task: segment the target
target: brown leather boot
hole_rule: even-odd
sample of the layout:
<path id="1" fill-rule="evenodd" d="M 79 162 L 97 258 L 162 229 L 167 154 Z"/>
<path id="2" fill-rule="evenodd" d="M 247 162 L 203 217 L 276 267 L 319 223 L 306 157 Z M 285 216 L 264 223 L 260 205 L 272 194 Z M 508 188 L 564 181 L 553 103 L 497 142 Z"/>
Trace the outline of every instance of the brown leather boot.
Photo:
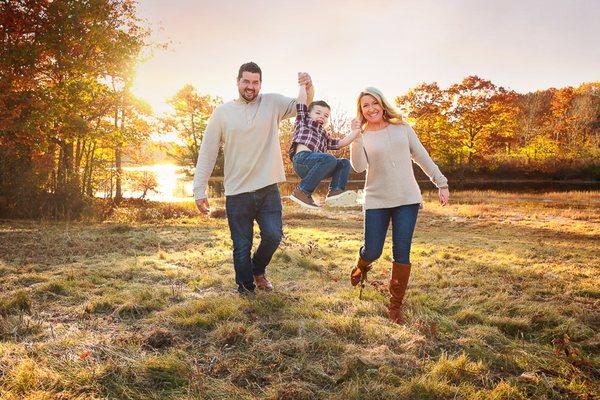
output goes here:
<path id="1" fill-rule="evenodd" d="M 357 266 L 352 269 L 350 278 L 352 286 L 356 286 L 364 279 L 366 279 L 366 275 L 368 271 L 372 268 L 372 262 L 363 259 L 359 255 L 357 262 Z"/>
<path id="2" fill-rule="evenodd" d="M 389 307 L 389 319 L 394 322 L 400 324 L 404 323 L 404 319 L 402 315 L 402 306 L 410 274 L 411 264 L 404 264 L 393 262 L 392 271 L 392 276 L 390 281 L 389 290 L 391 295 Z"/>

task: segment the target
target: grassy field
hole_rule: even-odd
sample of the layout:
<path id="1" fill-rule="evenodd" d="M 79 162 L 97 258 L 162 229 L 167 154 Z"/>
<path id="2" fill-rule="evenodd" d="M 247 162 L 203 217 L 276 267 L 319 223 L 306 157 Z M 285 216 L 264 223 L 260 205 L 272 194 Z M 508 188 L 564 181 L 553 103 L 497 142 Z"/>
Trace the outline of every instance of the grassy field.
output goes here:
<path id="1" fill-rule="evenodd" d="M 386 320 L 387 294 L 385 288 L 391 264 L 389 239 L 383 256 L 376 264 L 362 302 L 347 280 L 362 238 L 361 210 L 306 212 L 286 201 L 284 220 L 285 239 L 268 270 L 277 291 L 247 299 L 235 294 L 230 240 L 220 201 L 213 204 L 214 216 L 209 219 L 196 216 L 192 204 L 152 204 L 144 208 L 130 205 L 115 210 L 105 221 L 66 222 L 0 221 L 0 399 L 526 399 L 598 399 L 600 382 L 600 192 L 551 193 L 525 196 L 492 192 L 456 192 L 451 206 L 442 208 L 429 193 L 419 220 L 412 250 L 413 271 L 406 300 L 407 325 L 397 326 Z"/>

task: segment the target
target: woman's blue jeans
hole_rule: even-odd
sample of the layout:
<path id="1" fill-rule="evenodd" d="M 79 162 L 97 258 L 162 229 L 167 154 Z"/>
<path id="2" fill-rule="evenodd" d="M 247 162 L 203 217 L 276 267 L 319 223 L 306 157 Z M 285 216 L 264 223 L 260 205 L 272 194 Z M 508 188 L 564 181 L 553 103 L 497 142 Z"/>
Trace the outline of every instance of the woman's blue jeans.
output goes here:
<path id="1" fill-rule="evenodd" d="M 410 252 L 413 234 L 416 224 L 420 204 L 411 204 L 391 208 L 373 209 L 365 210 L 364 227 L 364 244 L 360 251 L 360 256 L 367 261 L 374 261 L 381 256 L 390 221 L 392 222 L 392 245 L 393 260 L 398 263 L 406 264 L 410 264 Z"/>

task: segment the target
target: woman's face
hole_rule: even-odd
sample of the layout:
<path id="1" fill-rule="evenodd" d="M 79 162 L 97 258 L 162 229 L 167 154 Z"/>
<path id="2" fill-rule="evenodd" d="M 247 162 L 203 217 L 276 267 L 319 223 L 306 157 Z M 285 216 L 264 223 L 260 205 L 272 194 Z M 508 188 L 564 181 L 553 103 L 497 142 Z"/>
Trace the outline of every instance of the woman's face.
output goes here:
<path id="1" fill-rule="evenodd" d="M 365 95 L 360 98 L 360 105 L 363 117 L 365 118 L 368 123 L 375 124 L 380 123 L 383 119 L 383 109 L 381 105 L 376 98 L 368 94 Z"/>

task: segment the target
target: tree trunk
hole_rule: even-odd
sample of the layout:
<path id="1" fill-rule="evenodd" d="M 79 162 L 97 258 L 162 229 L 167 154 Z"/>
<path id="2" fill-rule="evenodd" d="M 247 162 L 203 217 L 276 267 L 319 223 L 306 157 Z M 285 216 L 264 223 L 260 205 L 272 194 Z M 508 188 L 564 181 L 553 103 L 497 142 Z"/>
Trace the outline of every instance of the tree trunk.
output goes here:
<path id="1" fill-rule="evenodd" d="M 120 137 L 116 139 L 115 148 L 115 202 L 119 203 L 122 199 L 122 183 L 121 179 L 122 167 L 122 142 Z M 118 123 L 119 119 L 118 117 L 119 113 L 119 109 L 115 109 L 115 114 L 114 121 L 115 129 L 119 129 Z M 121 135 L 124 126 L 123 123 L 124 113 L 122 110 L 121 119 Z"/>
<path id="2" fill-rule="evenodd" d="M 122 199 L 122 182 L 121 178 L 122 168 L 122 147 L 120 143 L 117 143 L 115 151 L 115 198 L 116 202 L 120 202 Z"/>
<path id="3" fill-rule="evenodd" d="M 88 153 L 86 157 L 86 171 L 85 178 L 86 182 L 85 187 L 85 192 L 88 197 L 93 197 L 94 194 L 92 184 L 93 168 L 94 158 L 96 146 L 95 140 L 90 146 Z"/>

